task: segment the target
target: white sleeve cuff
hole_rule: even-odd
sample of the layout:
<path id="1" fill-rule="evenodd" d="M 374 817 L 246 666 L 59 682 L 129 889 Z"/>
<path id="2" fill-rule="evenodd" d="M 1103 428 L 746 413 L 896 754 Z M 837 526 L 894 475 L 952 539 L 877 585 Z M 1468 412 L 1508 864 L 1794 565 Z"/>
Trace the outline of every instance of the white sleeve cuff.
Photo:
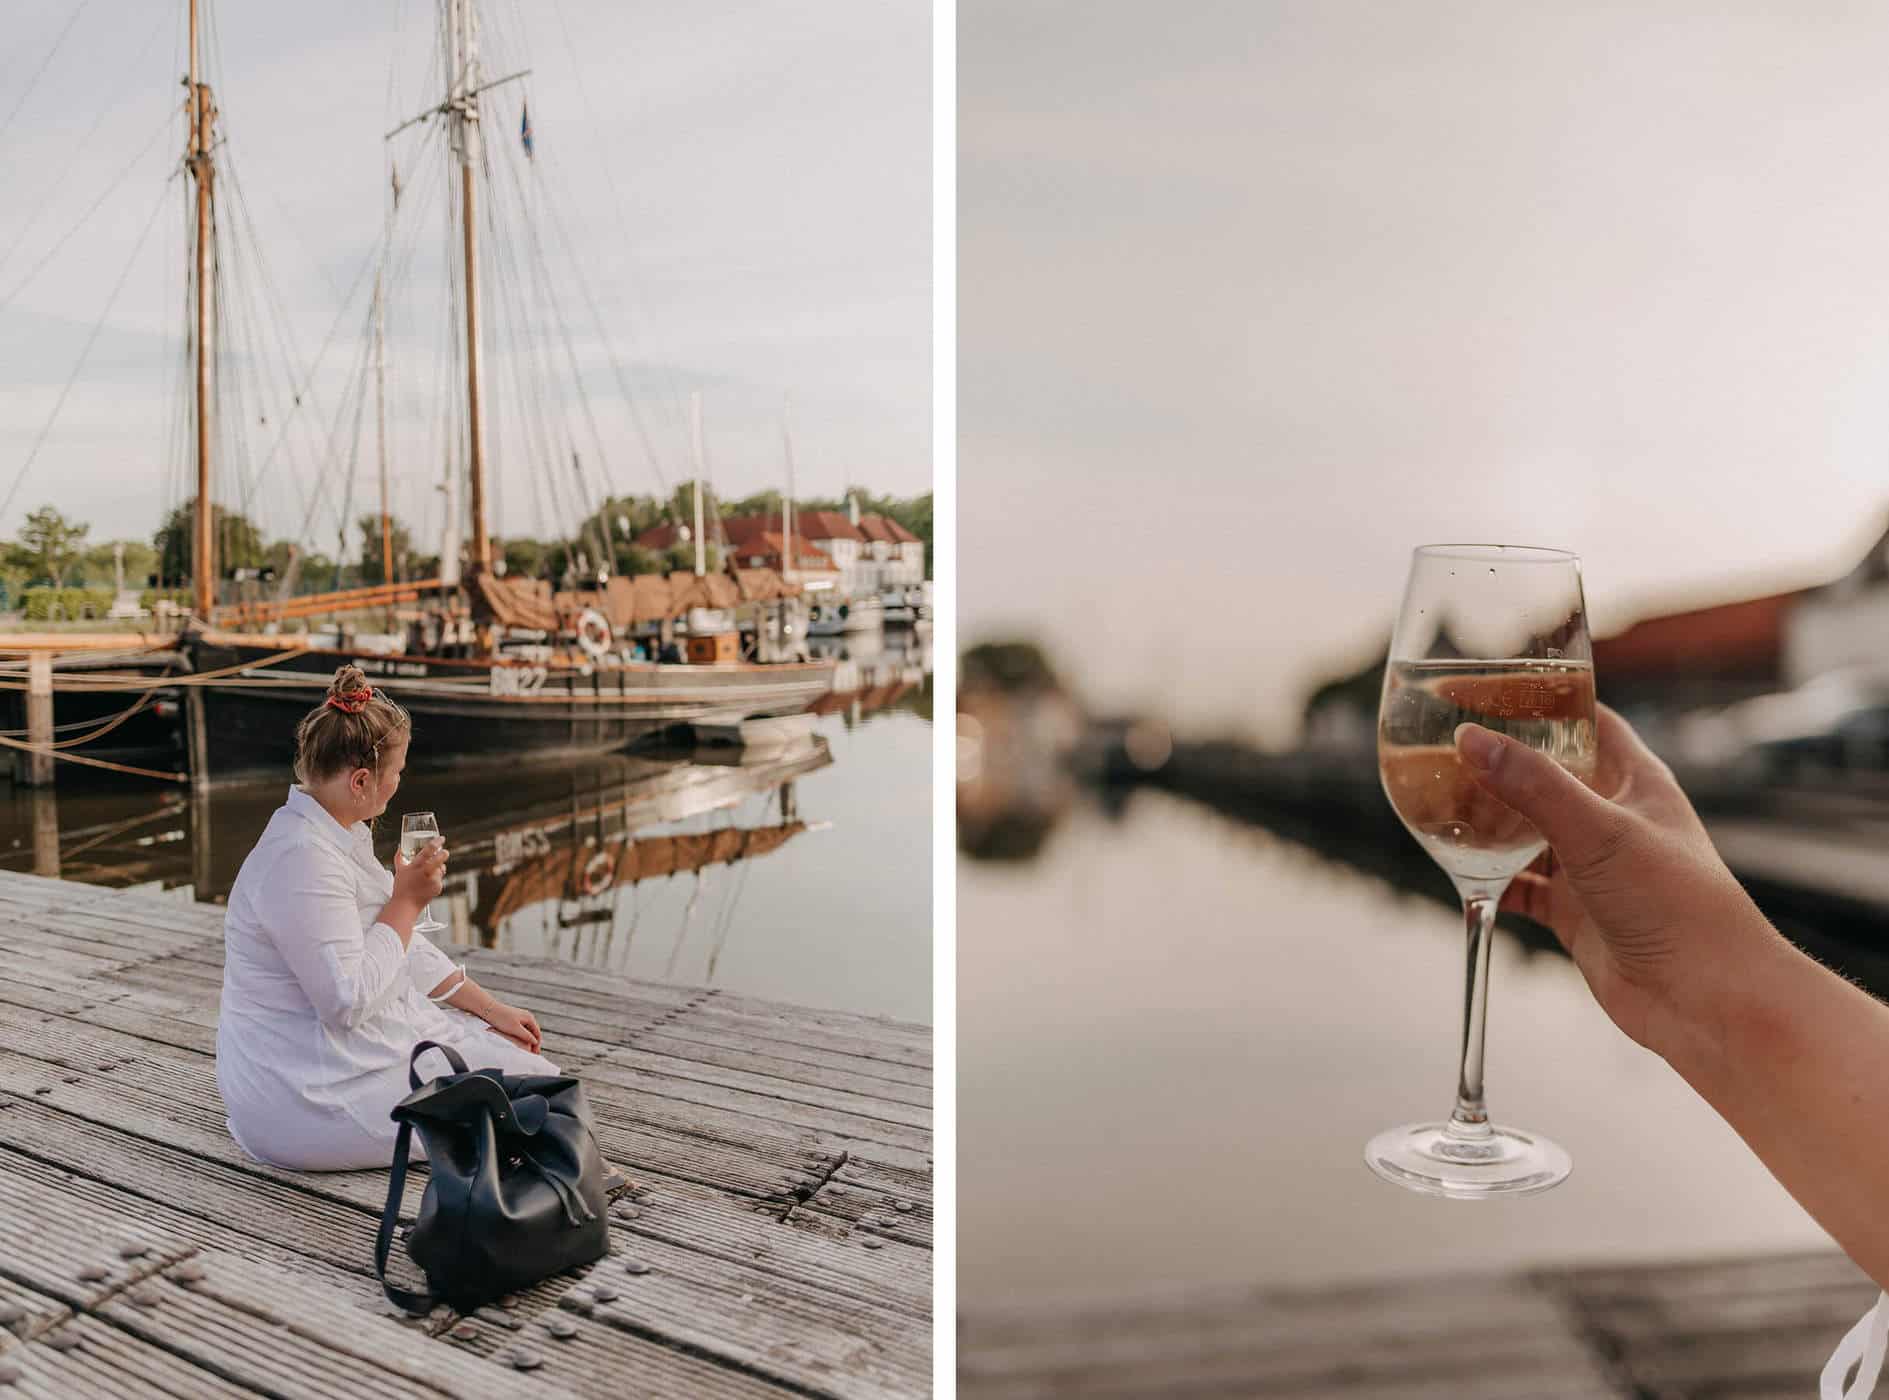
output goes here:
<path id="1" fill-rule="evenodd" d="M 464 962 L 453 966 L 452 971 L 456 973 L 457 977 L 445 991 L 438 994 L 429 996 L 429 1000 L 436 1004 L 443 1004 L 462 987 L 468 979 Z"/>

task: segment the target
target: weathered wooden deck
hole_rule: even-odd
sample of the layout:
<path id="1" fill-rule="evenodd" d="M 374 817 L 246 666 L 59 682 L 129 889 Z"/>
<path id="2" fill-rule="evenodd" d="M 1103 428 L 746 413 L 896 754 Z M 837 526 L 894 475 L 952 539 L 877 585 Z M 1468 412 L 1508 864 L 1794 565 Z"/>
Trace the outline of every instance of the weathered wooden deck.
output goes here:
<path id="1" fill-rule="evenodd" d="M 0 872 L 0 1392 L 32 1396 L 465 1396 L 888 1397 L 931 1392 L 930 1030 L 923 1027 L 770 1004 L 718 992 L 653 985 L 554 962 L 466 951 L 480 981 L 538 1015 L 550 1055 L 585 1080 L 605 1153 L 639 1188 L 612 1203 L 612 1256 L 464 1320 L 442 1306 L 423 1322 L 390 1316 L 370 1268 L 386 1173 L 298 1174 L 251 1163 L 227 1136 L 212 1058 L 222 955 L 221 909 Z M 409 1218 L 424 1187 L 424 1173 L 408 1185 Z"/>
<path id="2" fill-rule="evenodd" d="M 1522 1400 L 1800 1400 L 1816 1394 L 1818 1377 L 1832 1350 L 1876 1297 L 1876 1288 L 1843 1255 L 1830 1252 L 1637 1267 L 1546 1270 L 1322 1290 L 1255 1289 L 1173 1294 L 1117 1304 L 967 1311 L 959 1331 L 959 1394 L 962 1400 L 1024 1400 L 1028 1397 L 1265 1396 L 1272 1400 Z"/>

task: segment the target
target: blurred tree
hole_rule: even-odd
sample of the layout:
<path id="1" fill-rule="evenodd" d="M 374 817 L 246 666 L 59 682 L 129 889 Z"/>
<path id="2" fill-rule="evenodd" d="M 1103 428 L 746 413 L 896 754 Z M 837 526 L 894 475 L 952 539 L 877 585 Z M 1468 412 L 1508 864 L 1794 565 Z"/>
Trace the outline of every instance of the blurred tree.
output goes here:
<path id="1" fill-rule="evenodd" d="M 123 546 L 125 587 L 143 589 L 150 575 L 156 572 L 158 555 L 154 546 L 142 540 L 129 539 L 97 543 L 84 550 L 76 576 L 88 587 L 114 587 L 116 577 L 116 550 Z"/>
<path id="2" fill-rule="evenodd" d="M 389 581 L 383 577 L 383 558 L 380 515 L 375 513 L 360 517 L 356 524 L 362 535 L 362 561 L 358 569 L 360 586 L 369 586 Z M 412 552 L 411 536 L 408 528 L 395 517 L 391 519 L 389 531 L 396 578 L 402 577 L 402 561 L 408 559 Z"/>
<path id="3" fill-rule="evenodd" d="M 695 551 L 693 542 L 673 546 L 661 557 L 664 572 L 693 572 L 695 567 Z M 711 543 L 704 549 L 704 570 L 709 573 L 719 572 L 722 566 L 720 550 Z"/>
<path id="4" fill-rule="evenodd" d="M 666 561 L 658 553 L 625 543 L 618 543 L 615 556 L 615 569 L 618 574 L 628 576 L 661 572 Z"/>
<path id="5" fill-rule="evenodd" d="M 90 527 L 86 524 L 67 520 L 56 508 L 48 505 L 29 513 L 20 532 L 19 541 L 39 575 L 47 579 L 56 587 L 65 587 L 67 573 L 82 559 L 82 543 Z"/>
<path id="6" fill-rule="evenodd" d="M 211 518 L 217 570 L 220 576 L 235 568 L 259 568 L 269 563 L 269 551 L 258 528 L 242 514 L 213 504 Z M 174 509 L 152 539 L 157 553 L 157 569 L 163 586 L 177 586 L 188 582 L 194 575 L 194 534 L 195 500 L 186 502 Z M 312 556 L 304 558 L 302 566 L 305 578 L 313 567 Z"/>
<path id="7" fill-rule="evenodd" d="M 739 499 L 723 503 L 722 511 L 725 516 L 762 516 L 779 515 L 782 511 L 783 493 L 777 490 L 770 489 L 753 493 Z"/>
<path id="8" fill-rule="evenodd" d="M 5 594 L 5 607 L 10 610 L 19 606 L 20 594 L 34 581 L 34 562 L 29 552 L 17 542 L 0 543 L 0 591 Z"/>
<path id="9" fill-rule="evenodd" d="M 541 577 L 547 558 L 547 547 L 538 540 L 526 537 L 512 537 L 502 541 L 501 556 L 506 566 L 506 575 L 510 577 L 533 578 Z"/>

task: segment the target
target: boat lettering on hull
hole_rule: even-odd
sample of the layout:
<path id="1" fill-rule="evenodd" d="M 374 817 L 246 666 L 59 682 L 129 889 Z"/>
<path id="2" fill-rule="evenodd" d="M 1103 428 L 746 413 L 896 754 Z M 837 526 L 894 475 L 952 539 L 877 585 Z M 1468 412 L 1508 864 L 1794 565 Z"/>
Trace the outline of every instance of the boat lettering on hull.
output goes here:
<path id="1" fill-rule="evenodd" d="M 405 678 L 418 678 L 430 675 L 430 668 L 423 662 L 390 659 L 376 656 L 364 656 L 355 660 L 354 664 L 369 676 L 383 675 Z"/>

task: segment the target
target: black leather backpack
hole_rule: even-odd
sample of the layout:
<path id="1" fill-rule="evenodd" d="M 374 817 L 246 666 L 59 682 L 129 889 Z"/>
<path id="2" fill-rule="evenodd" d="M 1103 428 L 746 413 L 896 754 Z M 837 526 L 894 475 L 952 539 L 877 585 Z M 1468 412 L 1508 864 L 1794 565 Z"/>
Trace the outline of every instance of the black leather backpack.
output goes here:
<path id="1" fill-rule="evenodd" d="M 422 1040 L 410 1057 L 410 1093 L 391 1112 L 398 1125 L 387 1201 L 376 1240 L 375 1269 L 388 1300 L 410 1313 L 423 1314 L 441 1299 L 463 1313 L 562 1271 L 594 1261 L 609 1252 L 602 1158 L 590 1128 L 588 1106 L 581 1083 L 570 1076 L 508 1076 L 493 1068 L 469 1072 L 463 1058 L 448 1046 Z M 403 1195 L 412 1130 L 418 1126 L 430 1173 L 417 1219 L 407 1239 L 408 1252 L 425 1274 L 430 1292 L 412 1292 L 386 1281 L 386 1265 Z M 428 1049 L 440 1050 L 455 1072 L 421 1085 L 416 1062 Z"/>

